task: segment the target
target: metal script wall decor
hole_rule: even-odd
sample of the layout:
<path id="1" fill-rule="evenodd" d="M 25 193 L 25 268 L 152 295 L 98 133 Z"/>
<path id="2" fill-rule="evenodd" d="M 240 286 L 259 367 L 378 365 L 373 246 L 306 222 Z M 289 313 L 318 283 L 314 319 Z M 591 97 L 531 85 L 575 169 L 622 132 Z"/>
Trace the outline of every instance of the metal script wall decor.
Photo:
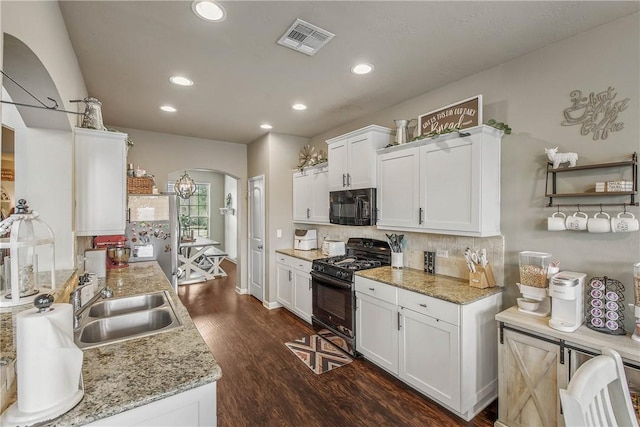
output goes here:
<path id="1" fill-rule="evenodd" d="M 581 90 L 575 90 L 570 93 L 570 97 L 572 105 L 563 111 L 565 120 L 561 122 L 561 126 L 568 126 L 581 125 L 580 134 L 583 135 L 593 134 L 593 140 L 604 139 L 608 137 L 610 132 L 614 132 L 621 131 L 624 127 L 624 123 L 620 121 L 616 122 L 619 113 L 625 110 L 628 106 L 629 97 L 622 100 L 614 101 L 617 95 L 614 88 L 610 87 L 606 90 L 598 93 L 592 92 L 587 96 L 582 96 Z"/>

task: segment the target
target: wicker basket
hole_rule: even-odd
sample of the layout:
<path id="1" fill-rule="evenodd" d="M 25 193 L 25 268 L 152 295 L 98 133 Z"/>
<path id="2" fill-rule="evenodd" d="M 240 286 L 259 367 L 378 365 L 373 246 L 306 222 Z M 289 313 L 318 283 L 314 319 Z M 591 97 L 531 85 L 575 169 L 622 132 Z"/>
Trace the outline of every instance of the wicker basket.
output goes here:
<path id="1" fill-rule="evenodd" d="M 152 194 L 154 182 L 153 178 L 149 177 L 127 177 L 127 194 Z"/>

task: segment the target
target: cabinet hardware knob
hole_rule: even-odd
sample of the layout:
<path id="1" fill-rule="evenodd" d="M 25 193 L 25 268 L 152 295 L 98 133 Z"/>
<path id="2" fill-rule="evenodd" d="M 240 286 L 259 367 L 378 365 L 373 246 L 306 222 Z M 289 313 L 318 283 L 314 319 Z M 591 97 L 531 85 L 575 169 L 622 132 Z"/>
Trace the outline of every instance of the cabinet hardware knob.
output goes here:
<path id="1" fill-rule="evenodd" d="M 427 308 L 427 305 L 425 304 L 421 304 L 423 303 L 419 304 L 421 307 L 426 308 Z"/>
<path id="2" fill-rule="evenodd" d="M 374 291 L 375 291 L 375 288 L 369 288 L 369 290 Z"/>

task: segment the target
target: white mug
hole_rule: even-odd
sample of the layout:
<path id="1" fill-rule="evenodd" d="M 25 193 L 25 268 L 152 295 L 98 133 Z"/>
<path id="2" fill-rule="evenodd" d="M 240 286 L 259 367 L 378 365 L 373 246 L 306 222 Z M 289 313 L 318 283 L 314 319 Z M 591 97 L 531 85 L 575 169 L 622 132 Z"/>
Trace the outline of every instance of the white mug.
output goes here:
<path id="1" fill-rule="evenodd" d="M 561 212 L 556 212 L 547 218 L 547 226 L 549 231 L 559 231 L 566 230 L 565 222 L 566 220 L 566 215 Z"/>
<path id="2" fill-rule="evenodd" d="M 565 224 L 567 230 L 573 230 L 577 231 L 586 230 L 587 226 L 588 214 L 579 211 L 574 213 L 570 216 L 566 218 Z"/>
<path id="3" fill-rule="evenodd" d="M 593 217 L 588 219 L 587 228 L 590 233 L 606 233 L 611 231 L 611 224 L 610 217 L 607 213 L 603 212 L 597 212 Z"/>
<path id="4" fill-rule="evenodd" d="M 611 228 L 613 232 L 628 232 L 637 231 L 639 228 L 639 222 L 631 212 L 622 212 L 617 215 L 617 217 L 611 218 Z"/>

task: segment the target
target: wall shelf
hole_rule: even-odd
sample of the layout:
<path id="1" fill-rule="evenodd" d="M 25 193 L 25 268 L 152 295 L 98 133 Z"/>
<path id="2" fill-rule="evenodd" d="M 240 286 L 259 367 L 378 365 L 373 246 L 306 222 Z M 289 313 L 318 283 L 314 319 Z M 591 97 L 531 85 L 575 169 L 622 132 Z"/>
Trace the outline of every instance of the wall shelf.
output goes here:
<path id="1" fill-rule="evenodd" d="M 578 206 L 638 206 L 639 204 L 636 200 L 638 185 L 637 160 L 637 153 L 633 152 L 630 160 L 570 167 L 552 168 L 552 163 L 548 161 L 547 165 L 545 189 L 545 195 L 548 199 L 547 207 Z M 631 191 L 612 192 L 583 192 L 557 193 L 558 174 L 563 175 L 567 173 L 589 170 L 602 169 L 612 169 L 614 168 L 630 168 L 632 177 L 631 179 L 633 187 Z M 562 204 L 554 203 L 554 198 L 587 198 L 592 199 L 595 197 L 614 197 L 617 196 L 629 196 L 629 202 L 605 203 L 592 202 L 584 203 L 570 203 Z"/>

